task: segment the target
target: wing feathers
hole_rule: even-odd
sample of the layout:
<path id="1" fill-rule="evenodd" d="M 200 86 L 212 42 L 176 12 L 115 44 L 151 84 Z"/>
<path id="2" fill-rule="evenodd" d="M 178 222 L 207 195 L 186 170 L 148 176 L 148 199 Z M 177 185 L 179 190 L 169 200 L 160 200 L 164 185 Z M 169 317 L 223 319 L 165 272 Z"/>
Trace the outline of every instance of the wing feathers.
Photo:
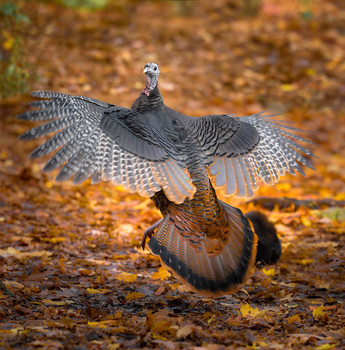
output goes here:
<path id="1" fill-rule="evenodd" d="M 139 193 L 144 196 L 151 196 L 163 188 L 170 200 L 181 204 L 187 197 L 192 198 L 195 191 L 195 187 L 180 157 L 172 159 L 161 145 L 166 139 L 161 135 L 156 136 L 152 131 L 147 118 L 132 110 L 110 105 L 98 100 L 81 96 L 71 96 L 66 94 L 48 91 L 36 91 L 31 95 L 48 100 L 34 101 L 31 105 L 40 109 L 19 115 L 18 119 L 40 121 L 49 121 L 44 124 L 32 129 L 19 137 L 24 140 L 31 140 L 52 133 L 56 133 L 30 154 L 33 158 L 45 156 L 51 152 L 57 150 L 44 167 L 44 171 L 51 171 L 63 165 L 57 176 L 57 181 L 64 181 L 73 176 L 73 183 L 80 183 L 92 176 L 91 183 L 97 183 L 103 180 L 110 180 L 122 185 L 130 191 Z"/>
<path id="2" fill-rule="evenodd" d="M 234 118 L 240 121 L 240 125 L 234 132 L 231 128 L 234 123 L 229 121 L 229 133 L 233 133 L 233 137 L 229 139 L 226 143 L 221 144 L 214 153 L 208 157 L 212 160 L 208 169 L 210 178 L 215 187 L 219 189 L 225 195 L 234 195 L 238 197 L 252 197 L 258 186 L 259 179 L 268 184 L 272 184 L 277 182 L 279 178 L 287 173 L 294 174 L 298 172 L 303 175 L 305 175 L 302 165 L 314 169 L 313 165 L 304 155 L 314 157 L 313 153 L 308 149 L 297 142 L 297 141 L 310 143 L 300 136 L 293 133 L 300 130 L 267 118 L 274 116 L 262 116 L 258 114 L 246 117 Z M 256 132 L 259 136 L 259 141 L 251 149 L 252 141 L 256 139 Z M 242 126 L 248 124 L 249 128 Z"/>

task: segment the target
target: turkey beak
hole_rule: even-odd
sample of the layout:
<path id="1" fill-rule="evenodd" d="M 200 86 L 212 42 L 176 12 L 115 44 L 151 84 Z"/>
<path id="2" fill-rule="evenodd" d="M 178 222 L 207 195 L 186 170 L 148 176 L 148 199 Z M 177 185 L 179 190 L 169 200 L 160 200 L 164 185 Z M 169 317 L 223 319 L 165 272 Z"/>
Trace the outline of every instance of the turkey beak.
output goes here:
<path id="1" fill-rule="evenodd" d="M 143 71 L 144 75 L 145 74 L 148 72 L 149 68 L 150 67 L 145 67 Z"/>

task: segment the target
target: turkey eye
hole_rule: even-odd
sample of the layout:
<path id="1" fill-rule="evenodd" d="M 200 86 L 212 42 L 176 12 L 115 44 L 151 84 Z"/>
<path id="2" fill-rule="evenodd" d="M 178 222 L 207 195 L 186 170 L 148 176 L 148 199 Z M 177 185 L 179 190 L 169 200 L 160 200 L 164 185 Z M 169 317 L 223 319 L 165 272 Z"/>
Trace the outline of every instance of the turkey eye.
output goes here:
<path id="1" fill-rule="evenodd" d="M 155 72 L 157 69 L 157 67 L 154 67 Z"/>

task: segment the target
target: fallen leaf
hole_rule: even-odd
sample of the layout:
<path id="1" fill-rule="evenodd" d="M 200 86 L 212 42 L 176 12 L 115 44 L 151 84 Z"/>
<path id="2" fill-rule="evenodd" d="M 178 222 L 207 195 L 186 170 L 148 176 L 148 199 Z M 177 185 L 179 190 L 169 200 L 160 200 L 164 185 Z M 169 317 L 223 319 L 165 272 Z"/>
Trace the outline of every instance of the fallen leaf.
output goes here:
<path id="1" fill-rule="evenodd" d="M 328 350 L 333 349 L 338 345 L 336 344 L 332 344 L 327 343 L 323 344 L 319 346 L 315 347 L 315 350 Z"/>
<path id="2" fill-rule="evenodd" d="M 319 306 L 314 309 L 313 310 L 313 315 L 314 319 L 323 319 L 325 315 L 324 308 L 325 310 L 324 305 L 321 305 Z"/>
<path id="3" fill-rule="evenodd" d="M 301 318 L 300 318 L 299 314 L 294 314 L 296 315 L 293 315 L 287 318 L 287 322 L 290 323 L 299 323 L 301 322 Z"/>
<path id="4" fill-rule="evenodd" d="M 185 338 L 189 336 L 191 334 L 196 331 L 201 331 L 203 327 L 192 324 L 188 324 L 190 325 L 186 325 L 178 329 L 176 335 L 178 339 Z"/>
<path id="5" fill-rule="evenodd" d="M 255 317 L 259 315 L 260 313 L 260 311 L 256 308 L 251 307 L 248 303 L 242 304 L 240 311 L 243 317 L 250 316 Z"/>
<path id="6" fill-rule="evenodd" d="M 135 291 L 133 292 L 129 292 L 126 296 L 126 300 L 131 301 L 139 299 L 146 296 L 145 295 L 145 294 L 139 292 L 135 292 Z"/>
<path id="7" fill-rule="evenodd" d="M 43 298 L 42 303 L 55 306 L 61 306 L 71 304 L 73 304 L 73 301 L 72 300 L 56 301 L 48 299 L 44 299 Z"/>
<path id="8" fill-rule="evenodd" d="M 156 273 L 155 271 L 152 275 L 152 279 L 158 280 L 162 280 L 163 281 L 169 278 L 171 275 L 169 271 L 163 267 L 160 267 Z"/>
<path id="9" fill-rule="evenodd" d="M 275 275 L 275 268 L 271 268 L 269 269 L 263 268 L 262 270 L 265 275 L 269 277 L 274 277 Z"/>
<path id="10" fill-rule="evenodd" d="M 165 291 L 165 287 L 163 286 L 161 286 L 156 290 L 155 295 L 157 296 L 162 295 Z"/>
<path id="11" fill-rule="evenodd" d="M 115 277 L 118 280 L 128 282 L 132 282 L 136 281 L 137 277 L 137 275 L 131 273 L 123 272 L 119 274 Z"/>
<path id="12" fill-rule="evenodd" d="M 24 285 L 20 283 L 15 281 L 10 281 L 6 280 L 2 282 L 6 285 L 6 287 L 13 291 L 17 289 L 18 290 L 20 290 L 26 287 Z"/>
<path id="13" fill-rule="evenodd" d="M 106 289 L 99 289 L 87 288 L 86 290 L 88 294 L 104 294 L 109 292 L 112 290 Z"/>

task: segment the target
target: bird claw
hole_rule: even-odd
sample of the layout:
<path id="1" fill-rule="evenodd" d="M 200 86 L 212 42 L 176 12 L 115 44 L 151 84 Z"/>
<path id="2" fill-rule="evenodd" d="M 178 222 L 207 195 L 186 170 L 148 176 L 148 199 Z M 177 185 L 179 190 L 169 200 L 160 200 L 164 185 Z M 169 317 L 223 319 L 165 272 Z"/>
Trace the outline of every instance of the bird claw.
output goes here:
<path id="1" fill-rule="evenodd" d="M 142 241 L 140 245 L 143 248 L 141 249 L 145 249 L 146 241 L 147 237 L 151 238 L 154 233 L 154 230 L 160 225 L 164 218 L 162 218 L 156 222 L 145 230 L 143 236 Z"/>

